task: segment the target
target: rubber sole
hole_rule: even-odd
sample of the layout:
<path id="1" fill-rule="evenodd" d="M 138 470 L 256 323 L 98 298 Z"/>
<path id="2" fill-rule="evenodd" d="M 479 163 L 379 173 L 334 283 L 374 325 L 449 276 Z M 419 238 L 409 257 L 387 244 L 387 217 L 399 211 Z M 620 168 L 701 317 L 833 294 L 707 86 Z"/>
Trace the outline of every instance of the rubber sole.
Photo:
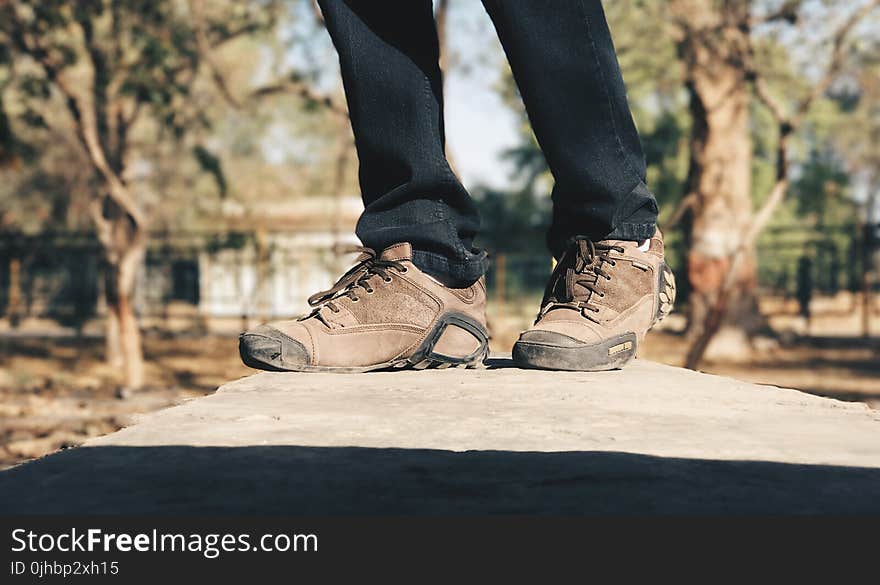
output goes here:
<path id="1" fill-rule="evenodd" d="M 300 365 L 292 367 L 279 367 L 256 358 L 248 353 L 240 337 L 239 352 L 243 363 L 248 367 L 268 371 L 338 373 L 363 373 L 372 371 L 413 369 L 414 370 L 460 368 L 474 369 L 482 367 L 489 353 L 488 340 L 488 333 L 483 326 L 468 316 L 458 313 L 445 313 L 437 321 L 420 345 L 411 355 L 377 364 L 361 366 L 340 366 Z M 444 355 L 433 350 L 446 328 L 451 325 L 467 330 L 479 340 L 479 347 L 468 356 L 460 357 Z"/>
<path id="2" fill-rule="evenodd" d="M 517 365 L 533 369 L 539 369 L 569 371 L 607 371 L 621 368 L 635 357 L 638 344 L 636 334 L 631 332 L 613 337 L 596 344 L 575 346 L 564 346 L 548 343 L 517 341 L 513 346 L 512 357 Z"/>
<path id="3" fill-rule="evenodd" d="M 661 321 L 671 312 L 675 302 L 677 289 L 674 274 L 665 261 L 661 266 L 658 277 L 658 306 L 654 322 L 652 327 Z"/>
<path id="4" fill-rule="evenodd" d="M 567 346 L 536 342 L 516 341 L 511 355 L 517 364 L 529 368 L 570 371 L 603 371 L 620 369 L 635 357 L 638 349 L 638 336 L 633 332 L 627 332 L 597 344 L 574 346 Z M 671 311 L 674 305 L 676 294 L 676 284 L 674 275 L 670 267 L 663 262 L 658 273 L 658 301 L 654 319 L 651 328 L 664 319 Z"/>

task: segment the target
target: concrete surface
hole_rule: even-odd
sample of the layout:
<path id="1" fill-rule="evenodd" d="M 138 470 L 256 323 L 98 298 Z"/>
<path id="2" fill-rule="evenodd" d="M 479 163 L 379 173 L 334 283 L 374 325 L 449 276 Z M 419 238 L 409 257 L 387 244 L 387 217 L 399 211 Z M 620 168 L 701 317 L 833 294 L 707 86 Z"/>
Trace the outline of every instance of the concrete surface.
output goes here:
<path id="1" fill-rule="evenodd" d="M 281 515 L 367 514 L 751 514 L 880 514 L 880 412 L 860 405 L 638 361 L 622 371 L 598 373 L 541 372 L 516 369 L 505 359 L 494 359 L 488 369 L 375 373 L 350 375 L 262 373 L 223 385 L 216 394 L 145 416 L 130 427 L 72 449 L 0 473 L 0 513 L 264 514 Z"/>

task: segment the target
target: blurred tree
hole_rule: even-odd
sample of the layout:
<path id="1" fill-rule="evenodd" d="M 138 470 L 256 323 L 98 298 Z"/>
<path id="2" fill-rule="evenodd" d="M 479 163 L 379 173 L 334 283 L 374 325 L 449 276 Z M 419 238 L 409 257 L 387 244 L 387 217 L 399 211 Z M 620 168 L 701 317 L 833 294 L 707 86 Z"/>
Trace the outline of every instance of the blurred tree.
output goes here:
<path id="1" fill-rule="evenodd" d="M 681 208 L 685 210 L 681 217 L 688 247 L 687 276 L 689 285 L 690 331 L 697 334 L 730 266 L 730 256 L 740 243 L 742 234 L 751 218 L 752 204 L 751 194 L 752 144 L 750 138 L 750 94 L 744 62 L 749 46 L 750 5 L 746 2 L 699 0 L 674 0 L 670 4 L 670 32 L 676 42 L 683 69 L 683 82 L 688 96 L 691 127 L 689 138 L 689 167 Z M 753 258 L 751 254 L 736 282 L 738 303 L 728 318 L 739 326 L 745 325 L 742 319 L 758 315 L 756 299 L 750 291 L 755 287 Z"/>
<path id="2" fill-rule="evenodd" d="M 806 161 L 801 163 L 797 178 L 792 181 L 791 196 L 799 216 L 811 220 L 818 227 L 841 224 L 851 213 L 852 202 L 845 197 L 851 177 L 834 151 L 813 145 Z"/>
<path id="3" fill-rule="evenodd" d="M 89 207 L 106 263 L 104 290 L 108 309 L 108 359 L 122 365 L 126 385 L 138 388 L 143 382 L 143 363 L 139 330 L 132 304 L 136 275 L 147 241 L 147 215 L 133 187 L 136 156 L 149 154 L 149 147 L 137 149 L 133 137 L 137 130 L 154 132 L 151 148 L 158 150 L 192 135 L 202 136 L 211 125 L 209 112 L 193 93 L 202 76 L 210 79 L 213 90 L 232 108 L 280 94 L 293 95 L 319 109 L 337 109 L 336 103 L 313 89 L 313 85 L 294 67 L 265 76 L 259 85 L 231 86 L 217 55 L 229 42 L 272 31 L 277 25 L 281 3 L 273 0 L 256 0 L 248 3 L 169 0 L 83 0 L 71 3 L 60 0 L 0 0 L 0 84 L 0 97 L 0 155 L 7 165 L 28 153 L 27 142 L 12 131 L 15 123 L 36 133 L 39 128 L 59 136 L 69 131 L 88 163 L 91 187 Z M 219 159 L 204 143 L 191 146 L 193 159 L 223 194 L 229 187 Z M 6 100 L 11 94 L 17 102 L 11 111 Z M 14 109 L 17 119 L 9 120 Z"/>
<path id="4" fill-rule="evenodd" d="M 745 2 L 733 0 L 623 0 L 605 5 L 647 159 L 649 180 L 661 204 L 661 227 L 681 226 L 688 257 L 686 270 L 678 269 L 693 292 L 689 298 L 692 347 L 687 363 L 696 366 L 709 343 L 722 324 L 741 331 L 740 341 L 764 326 L 755 298 L 756 276 L 755 239 L 774 216 L 791 182 L 790 147 L 795 138 L 825 160 L 822 169 L 818 158 L 802 165 L 801 188 L 813 188 L 821 173 L 834 173 L 830 165 L 840 157 L 840 150 L 829 154 L 827 134 L 817 138 L 815 127 L 835 118 L 829 90 L 855 62 L 854 38 L 864 20 L 876 14 L 877 0 L 861 0 L 844 10 L 829 0 L 760 0 Z M 547 167 L 530 131 L 524 126 L 522 145 L 509 153 L 527 186 L 546 186 Z M 838 173 L 822 188 L 825 213 L 848 206 L 840 194 L 846 182 Z M 508 76 L 501 92 L 519 112 L 515 89 Z M 817 193 L 803 194 L 803 211 L 820 203 Z M 802 136 L 794 135 L 803 127 L 811 129 Z"/>
<path id="5" fill-rule="evenodd" d="M 687 71 L 686 83 L 691 99 L 692 125 L 691 168 L 688 193 L 684 202 L 689 208 L 691 245 L 688 268 L 691 286 L 701 294 L 691 297 L 692 325 L 698 324 L 684 365 L 696 369 L 716 333 L 727 321 L 739 329 L 750 322 L 745 318 L 758 313 L 754 293 L 755 283 L 754 243 L 786 196 L 791 180 L 789 153 L 793 135 L 804 125 L 815 103 L 823 97 L 851 59 L 853 31 L 880 5 L 878 0 L 862 2 L 843 16 L 826 11 L 833 8 L 799 0 L 771 3 L 768 10 L 756 16 L 747 3 L 727 1 L 673 0 L 673 12 L 677 20 L 679 42 Z M 774 184 L 756 213 L 751 212 L 752 197 L 750 192 L 751 142 L 748 138 L 750 85 L 759 102 L 769 111 L 777 131 Z M 802 65 L 806 70 L 794 84 L 791 66 L 781 76 L 776 66 L 779 53 L 789 47 L 776 36 L 763 37 L 756 29 L 781 22 L 792 26 L 800 21 L 812 21 L 810 31 L 798 30 L 810 39 L 796 41 L 817 52 L 829 44 L 828 57 L 815 55 Z M 816 15 L 833 22 L 827 35 L 816 34 Z"/>
<path id="6" fill-rule="evenodd" d="M 869 46 L 859 53 L 861 61 L 850 79 L 851 85 L 839 92 L 838 99 L 850 109 L 850 114 L 835 128 L 834 139 L 838 152 L 842 153 L 851 174 L 862 189 L 860 217 L 861 227 L 860 233 L 861 249 L 859 287 L 862 293 L 862 333 L 865 338 L 870 336 L 870 316 L 872 309 L 872 286 L 871 279 L 873 251 L 870 244 L 874 242 L 873 231 L 880 220 L 878 205 L 880 198 L 880 39 L 874 38 Z"/>
<path id="7" fill-rule="evenodd" d="M 676 48 L 665 27 L 665 3 L 653 0 L 619 0 L 605 5 L 606 14 L 613 31 L 615 45 L 626 79 L 627 89 L 646 155 L 649 180 L 661 204 L 661 212 L 669 211 L 680 197 L 681 185 L 687 169 L 686 153 L 688 124 L 686 104 L 681 91 L 681 73 L 676 54 Z M 485 190 L 475 193 L 484 218 L 480 238 L 485 242 L 496 242 L 502 246 L 509 236 L 509 222 L 529 228 L 518 234 L 517 240 L 519 248 L 526 238 L 532 238 L 527 249 L 541 249 L 545 246 L 543 230 L 548 222 L 550 201 L 547 195 L 552 187 L 552 181 L 546 161 L 529 124 L 515 83 L 505 60 L 497 89 L 504 103 L 521 116 L 520 144 L 503 152 L 503 159 L 512 170 L 511 177 L 514 186 L 507 198 L 492 190 Z M 509 220 L 500 218 L 500 214 L 512 215 Z"/>

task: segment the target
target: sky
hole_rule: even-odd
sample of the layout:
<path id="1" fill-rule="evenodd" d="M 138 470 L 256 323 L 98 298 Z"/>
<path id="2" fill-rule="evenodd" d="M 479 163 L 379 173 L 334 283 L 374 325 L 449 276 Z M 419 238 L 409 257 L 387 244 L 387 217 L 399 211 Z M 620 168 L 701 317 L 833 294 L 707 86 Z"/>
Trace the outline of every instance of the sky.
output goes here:
<path id="1" fill-rule="evenodd" d="M 512 169 L 500 160 L 500 155 L 518 142 L 519 116 L 500 100 L 496 88 L 505 66 L 503 53 L 491 22 L 480 2 L 453 2 L 450 6 L 447 45 L 447 66 L 445 74 L 445 108 L 447 141 L 456 169 L 466 186 L 470 188 L 478 185 L 503 188 L 509 185 Z M 319 31 L 315 37 L 314 22 L 311 14 L 305 12 L 290 31 L 291 37 L 299 34 L 309 37 L 309 42 L 293 42 L 287 60 L 296 67 L 317 68 L 321 73 L 317 83 L 320 90 L 331 91 L 340 85 L 337 57 L 325 30 Z"/>
<path id="2" fill-rule="evenodd" d="M 452 63 L 445 82 L 447 140 L 458 172 L 467 186 L 479 184 L 502 188 L 508 185 L 512 169 L 499 160 L 499 154 L 518 143 L 518 117 L 500 98 L 495 88 L 503 70 L 503 53 L 490 20 L 479 2 L 454 3 L 450 20 L 448 46 Z M 459 65 L 466 59 L 470 65 L 466 68 Z"/>

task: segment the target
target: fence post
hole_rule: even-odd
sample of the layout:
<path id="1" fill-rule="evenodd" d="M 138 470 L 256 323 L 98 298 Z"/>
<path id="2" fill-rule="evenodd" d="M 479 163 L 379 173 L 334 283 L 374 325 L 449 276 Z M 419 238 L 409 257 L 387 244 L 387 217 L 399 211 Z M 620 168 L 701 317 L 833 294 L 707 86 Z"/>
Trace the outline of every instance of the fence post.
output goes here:
<path id="1" fill-rule="evenodd" d="M 21 261 L 19 257 L 11 256 L 9 262 L 8 315 L 11 328 L 17 328 L 20 321 L 21 289 Z"/>
<path id="2" fill-rule="evenodd" d="M 871 336 L 870 324 L 872 299 L 871 298 L 871 281 L 870 274 L 871 270 L 872 234 L 873 225 L 870 222 L 870 218 L 866 218 L 863 226 L 862 249 L 862 273 L 861 278 L 862 300 L 862 337 L 867 339 Z"/>
<path id="3" fill-rule="evenodd" d="M 271 285 L 268 235 L 264 225 L 257 228 L 255 235 L 256 245 L 256 260 L 257 264 L 256 273 L 255 297 L 257 301 L 256 312 L 262 322 L 268 321 L 270 317 L 269 305 L 270 301 Z"/>
<path id="4" fill-rule="evenodd" d="M 166 287 L 162 292 L 162 303 L 161 314 L 162 326 L 167 334 L 171 329 L 170 324 L 170 312 L 169 307 L 171 295 L 168 286 L 173 290 L 174 284 L 173 278 L 174 278 L 173 270 L 167 262 L 163 269 Z M 163 232 L 162 245 L 162 249 L 164 258 L 168 258 L 172 257 L 172 253 L 169 238 L 169 233 L 167 229 Z"/>

